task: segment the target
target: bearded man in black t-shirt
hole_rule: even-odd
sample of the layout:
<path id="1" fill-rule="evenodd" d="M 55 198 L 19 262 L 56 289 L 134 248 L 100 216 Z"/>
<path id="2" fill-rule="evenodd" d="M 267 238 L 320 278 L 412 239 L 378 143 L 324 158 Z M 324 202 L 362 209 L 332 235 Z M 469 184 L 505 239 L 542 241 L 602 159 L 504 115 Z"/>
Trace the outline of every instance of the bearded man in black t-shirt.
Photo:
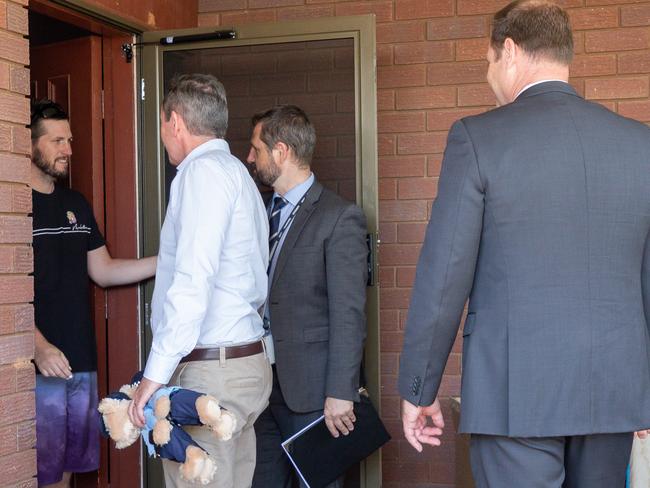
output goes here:
<path id="1" fill-rule="evenodd" d="M 97 410 L 96 345 L 89 300 L 88 277 L 101 287 L 134 283 L 151 277 L 155 272 L 156 258 L 130 259 L 113 259 L 107 249 L 89 204 L 80 193 L 56 184 L 57 180 L 67 177 L 70 164 L 72 135 L 67 114 L 60 106 L 46 99 L 33 105 L 31 120 L 32 160 L 30 182 L 32 188 L 33 220 L 35 337 L 37 461 L 39 486 L 69 488 L 71 473 L 94 471 L 99 467 L 99 425 Z"/>

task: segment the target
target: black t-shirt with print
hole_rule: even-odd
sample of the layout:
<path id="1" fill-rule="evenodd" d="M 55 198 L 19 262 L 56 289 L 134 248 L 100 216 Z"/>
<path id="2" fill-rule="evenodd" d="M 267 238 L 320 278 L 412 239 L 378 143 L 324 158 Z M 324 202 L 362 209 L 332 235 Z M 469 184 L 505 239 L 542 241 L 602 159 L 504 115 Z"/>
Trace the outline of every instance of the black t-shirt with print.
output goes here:
<path id="1" fill-rule="evenodd" d="M 57 186 L 51 194 L 32 191 L 33 215 L 34 289 L 35 324 L 46 339 L 61 350 L 66 355 L 73 372 L 95 371 L 97 367 L 95 336 L 89 301 L 89 280 L 87 266 L 87 253 L 104 245 L 104 240 L 98 229 L 91 207 L 81 194 L 72 190 Z"/>

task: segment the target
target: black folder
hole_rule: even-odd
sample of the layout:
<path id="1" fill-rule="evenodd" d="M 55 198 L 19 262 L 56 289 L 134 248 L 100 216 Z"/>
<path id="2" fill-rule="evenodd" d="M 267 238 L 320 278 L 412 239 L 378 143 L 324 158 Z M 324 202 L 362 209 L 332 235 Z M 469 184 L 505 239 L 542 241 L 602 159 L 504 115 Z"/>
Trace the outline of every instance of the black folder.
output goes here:
<path id="1" fill-rule="evenodd" d="M 391 439 L 368 397 L 362 394 L 360 402 L 354 404 L 354 412 L 356 419 L 353 430 L 346 436 L 341 435 L 337 438 L 333 438 L 326 425 L 322 416 L 282 443 L 283 448 L 305 484 L 310 488 L 322 488 L 334 481 L 345 473 L 348 469 L 364 459 Z"/>

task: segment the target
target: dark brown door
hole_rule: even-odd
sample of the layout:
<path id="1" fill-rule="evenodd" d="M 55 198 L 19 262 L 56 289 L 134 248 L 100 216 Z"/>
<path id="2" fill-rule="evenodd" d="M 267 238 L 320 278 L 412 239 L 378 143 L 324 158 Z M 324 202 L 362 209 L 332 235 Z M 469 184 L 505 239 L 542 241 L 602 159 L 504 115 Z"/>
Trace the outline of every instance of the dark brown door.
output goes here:
<path id="1" fill-rule="evenodd" d="M 37 99 L 48 98 L 60 104 L 68 111 L 73 138 L 73 148 L 68 186 L 82 193 L 91 204 L 100 230 L 105 235 L 105 214 L 102 85 L 102 39 L 98 36 L 89 36 L 31 48 L 32 97 Z M 105 392 L 107 373 L 106 310 L 106 296 L 104 290 L 94 285 L 91 295 L 98 350 L 98 382 L 101 394 Z M 76 476 L 74 487 L 98 487 L 98 472 Z M 107 465 L 107 448 L 102 445 L 102 471 Z"/>

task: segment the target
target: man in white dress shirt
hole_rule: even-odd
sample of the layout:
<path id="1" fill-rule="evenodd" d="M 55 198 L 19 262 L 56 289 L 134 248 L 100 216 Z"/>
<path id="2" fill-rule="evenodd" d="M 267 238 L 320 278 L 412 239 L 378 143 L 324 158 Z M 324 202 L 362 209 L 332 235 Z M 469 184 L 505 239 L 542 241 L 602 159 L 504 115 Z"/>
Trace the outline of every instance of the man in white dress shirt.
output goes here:
<path id="1" fill-rule="evenodd" d="M 268 218 L 259 192 L 243 164 L 231 154 L 225 137 L 228 115 L 225 91 L 219 81 L 211 75 L 193 74 L 174 79 L 161 107 L 161 136 L 171 163 L 177 167 L 177 174 L 172 183 L 166 217 L 161 232 L 156 281 L 152 305 L 153 340 L 142 381 L 135 394 L 129 414 L 136 425 L 144 425 L 143 407 L 154 392 L 163 384 L 176 385 L 214 395 L 237 419 L 236 431 L 230 441 L 220 441 L 204 429 L 185 428 L 210 454 L 218 467 L 218 473 L 210 487 L 238 488 L 250 486 L 255 465 L 255 437 L 253 424 L 268 402 L 272 379 L 271 368 L 263 346 L 263 324 L 258 310 L 263 304 L 267 293 L 268 237 Z M 163 461 L 167 487 L 184 486 L 176 463 Z"/>

